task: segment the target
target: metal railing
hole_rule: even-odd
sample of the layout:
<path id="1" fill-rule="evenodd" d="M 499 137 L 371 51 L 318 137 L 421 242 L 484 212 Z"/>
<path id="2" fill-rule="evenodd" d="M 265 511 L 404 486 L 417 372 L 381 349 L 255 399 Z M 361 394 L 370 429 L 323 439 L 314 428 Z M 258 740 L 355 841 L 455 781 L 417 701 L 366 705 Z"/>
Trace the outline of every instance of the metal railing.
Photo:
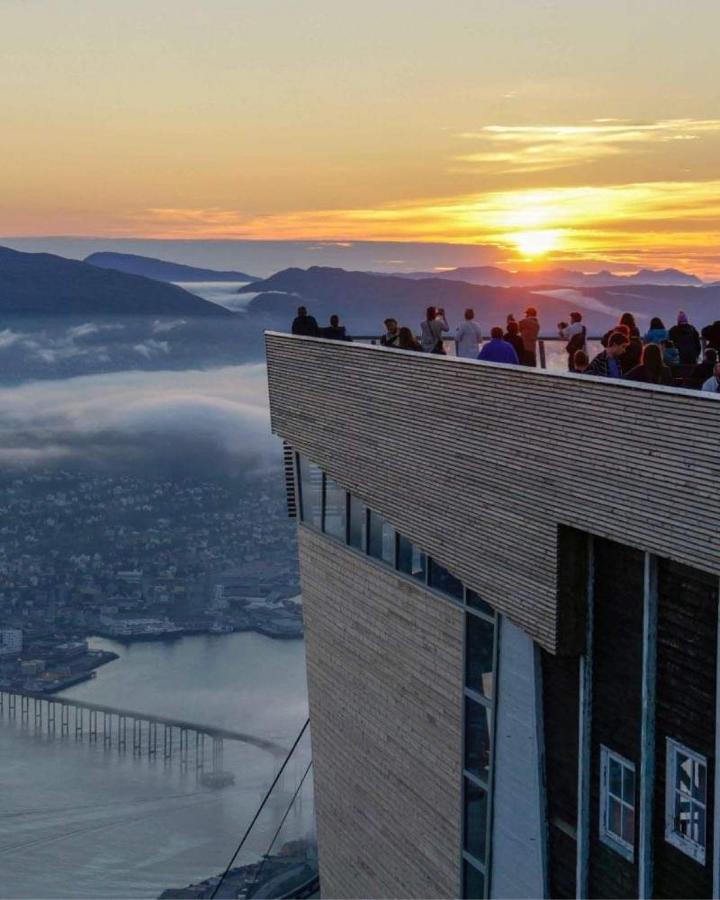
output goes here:
<path id="1" fill-rule="evenodd" d="M 536 368 L 558 371 L 567 371 L 567 354 L 566 350 L 567 340 L 558 336 L 540 336 L 537 340 Z M 591 358 L 602 350 L 601 336 L 587 336 L 586 341 L 586 347 L 588 354 Z M 377 335 L 351 335 L 353 341 L 375 345 L 380 343 L 381 337 Z M 456 355 L 455 350 L 456 341 L 453 336 L 443 337 L 443 345 L 447 355 Z"/>

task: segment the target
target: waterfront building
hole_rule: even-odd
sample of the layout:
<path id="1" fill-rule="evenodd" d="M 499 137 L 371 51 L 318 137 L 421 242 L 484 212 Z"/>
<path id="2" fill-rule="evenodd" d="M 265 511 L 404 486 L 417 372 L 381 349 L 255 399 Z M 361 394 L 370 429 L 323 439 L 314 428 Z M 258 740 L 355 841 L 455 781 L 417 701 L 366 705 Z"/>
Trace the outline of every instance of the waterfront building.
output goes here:
<path id="1" fill-rule="evenodd" d="M 720 871 L 718 680 L 718 588 L 720 577 L 718 513 L 720 397 L 671 388 L 489 364 L 363 345 L 268 333 L 266 337 L 272 426 L 295 454 L 288 468 L 291 511 L 297 508 L 322 896 L 337 897 L 717 897 Z"/>
<path id="2" fill-rule="evenodd" d="M 0 628 L 0 657 L 16 657 L 20 655 L 23 647 L 23 633 L 21 629 L 13 628 Z"/>

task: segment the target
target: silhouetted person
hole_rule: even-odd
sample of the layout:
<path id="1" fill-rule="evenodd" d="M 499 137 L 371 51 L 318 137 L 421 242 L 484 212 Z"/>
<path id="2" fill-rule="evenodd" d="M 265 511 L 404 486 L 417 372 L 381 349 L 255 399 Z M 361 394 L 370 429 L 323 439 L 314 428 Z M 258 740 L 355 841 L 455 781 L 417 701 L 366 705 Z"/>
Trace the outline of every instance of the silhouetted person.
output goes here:
<path id="1" fill-rule="evenodd" d="M 334 314 L 330 316 L 330 325 L 320 329 L 320 336 L 329 339 L 344 341 L 349 341 L 353 340 L 346 334 L 346 329 L 344 326 L 340 326 L 338 315 Z"/>
<path id="2" fill-rule="evenodd" d="M 570 312 L 570 324 L 563 322 L 558 323 L 558 330 L 561 337 L 567 341 L 566 347 L 566 351 L 568 355 L 568 371 L 574 371 L 574 358 L 577 351 L 585 350 L 586 344 L 586 328 L 582 323 L 582 314 L 579 312 Z"/>
<path id="3" fill-rule="evenodd" d="M 438 354 L 445 354 L 443 343 L 443 333 L 448 331 L 449 327 L 446 319 L 444 309 L 437 309 L 433 306 L 429 306 L 426 311 L 426 318 L 421 324 L 421 344 L 423 351 Z"/>
<path id="4" fill-rule="evenodd" d="M 618 324 L 627 326 L 631 330 L 637 327 L 637 325 L 633 314 L 629 312 L 624 312 L 620 317 Z"/>
<path id="5" fill-rule="evenodd" d="M 497 326 L 491 329 L 491 338 L 488 342 L 484 344 L 477 358 L 480 360 L 499 363 L 514 364 L 518 364 L 519 360 L 516 352 L 513 346 L 503 339 L 503 331 L 501 327 Z"/>
<path id="6" fill-rule="evenodd" d="M 701 388 L 705 381 L 713 375 L 715 365 L 718 361 L 718 353 L 715 349 L 709 348 L 704 351 L 703 361 L 695 366 L 690 375 L 688 381 L 688 386 L 696 389 Z"/>
<path id="7" fill-rule="evenodd" d="M 384 320 L 386 332 L 380 337 L 380 345 L 386 347 L 398 347 L 399 336 L 399 332 L 397 320 L 393 318 L 388 318 Z"/>
<path id="8" fill-rule="evenodd" d="M 525 317 L 518 323 L 520 334 L 523 340 L 524 346 L 524 355 L 520 362 L 525 365 L 534 367 L 536 364 L 536 349 L 540 328 L 539 322 L 537 316 L 537 310 L 533 307 L 528 307 L 525 313 Z"/>
<path id="9" fill-rule="evenodd" d="M 669 336 L 678 350 L 680 365 L 696 365 L 701 349 L 701 342 L 697 329 L 689 323 L 687 316 L 684 311 L 679 311 L 676 324 L 669 329 Z"/>
<path id="10" fill-rule="evenodd" d="M 464 311 L 464 321 L 456 330 L 456 353 L 457 357 L 476 359 L 482 338 L 480 327 L 474 322 L 474 310 L 469 308 Z"/>
<path id="11" fill-rule="evenodd" d="M 649 329 L 643 337 L 644 344 L 653 343 L 661 344 L 668 339 L 668 332 L 659 316 L 651 319 Z"/>
<path id="12" fill-rule="evenodd" d="M 587 371 L 589 364 L 589 358 L 585 350 L 577 350 L 574 355 L 572 371 L 578 374 L 583 374 Z"/>
<path id="13" fill-rule="evenodd" d="M 410 328 L 404 326 L 399 328 L 398 337 L 398 348 L 404 350 L 422 352 L 422 348 Z"/>
<path id="14" fill-rule="evenodd" d="M 611 378 L 622 378 L 622 372 L 619 360 L 624 353 L 629 343 L 627 336 L 623 333 L 618 331 L 610 335 L 607 348 L 597 355 L 586 369 L 585 374 Z"/>
<path id="15" fill-rule="evenodd" d="M 506 342 L 512 345 L 516 352 L 519 361 L 522 360 L 525 349 L 524 343 L 519 331 L 519 324 L 514 320 L 507 322 L 507 329 L 503 337 Z"/>
<path id="16" fill-rule="evenodd" d="M 306 336 L 319 336 L 319 329 L 317 323 L 314 317 L 309 315 L 305 306 L 300 306 L 297 311 L 297 315 L 292 324 L 292 334 Z"/>
<path id="17" fill-rule="evenodd" d="M 655 384 L 668 385 L 672 384 L 672 374 L 670 369 L 663 359 L 663 354 L 658 344 L 647 344 L 643 350 L 641 363 L 629 371 L 625 377 L 629 380 Z"/>
<path id="18" fill-rule="evenodd" d="M 628 337 L 629 341 L 625 352 L 620 358 L 621 369 L 624 375 L 632 369 L 641 363 L 642 357 L 643 345 L 639 330 L 636 326 L 629 327 L 630 329 Z M 632 314 L 624 314 L 630 316 Z"/>
<path id="19" fill-rule="evenodd" d="M 715 350 L 720 354 L 720 320 L 716 320 L 715 322 L 704 327 L 701 333 L 702 337 L 706 342 L 708 347 Z"/>

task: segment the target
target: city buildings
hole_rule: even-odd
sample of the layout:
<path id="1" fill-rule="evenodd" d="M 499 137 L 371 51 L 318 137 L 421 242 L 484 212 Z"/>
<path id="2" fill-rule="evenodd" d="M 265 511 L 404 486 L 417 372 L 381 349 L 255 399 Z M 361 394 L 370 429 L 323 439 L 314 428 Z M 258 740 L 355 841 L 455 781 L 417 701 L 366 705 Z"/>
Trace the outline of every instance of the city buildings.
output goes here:
<path id="1" fill-rule="evenodd" d="M 718 897 L 720 832 L 715 800 L 718 789 L 718 588 L 720 577 L 718 510 L 720 396 L 270 333 L 266 337 L 272 427 L 297 453 L 290 487 L 300 512 L 299 550 L 304 609 L 322 895 L 337 897 Z"/>

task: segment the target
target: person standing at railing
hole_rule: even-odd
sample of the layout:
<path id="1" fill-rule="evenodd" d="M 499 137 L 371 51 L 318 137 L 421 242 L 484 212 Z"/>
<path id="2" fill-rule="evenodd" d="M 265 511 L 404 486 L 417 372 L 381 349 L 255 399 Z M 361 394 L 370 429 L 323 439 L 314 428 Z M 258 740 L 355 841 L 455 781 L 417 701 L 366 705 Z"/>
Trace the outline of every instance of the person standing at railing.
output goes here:
<path id="1" fill-rule="evenodd" d="M 448 332 L 449 328 L 445 315 L 444 308 L 437 309 L 433 306 L 429 306 L 426 311 L 426 318 L 421 324 L 421 344 L 423 351 L 433 353 L 445 355 L 445 351 L 443 345 L 443 333 Z"/>
<path id="2" fill-rule="evenodd" d="M 300 306 L 297 311 L 297 315 L 292 324 L 292 334 L 296 335 L 309 336 L 313 337 L 318 336 L 319 332 L 317 321 L 313 316 L 309 315 L 305 306 Z"/>
<path id="3" fill-rule="evenodd" d="M 525 312 L 525 316 L 518 324 L 519 329 L 524 345 L 524 354 L 520 362 L 525 365 L 535 367 L 537 363 L 536 358 L 537 341 L 540 331 L 540 325 L 537 316 L 537 310 L 533 307 L 528 307 Z"/>
<path id="4" fill-rule="evenodd" d="M 388 347 L 398 347 L 399 335 L 397 319 L 391 318 L 384 319 L 384 324 L 386 329 L 385 333 L 381 336 L 380 341 L 381 346 Z"/>
<path id="5" fill-rule="evenodd" d="M 647 344 L 643 350 L 641 363 L 630 370 L 625 376 L 628 380 L 661 385 L 671 385 L 673 380 L 671 370 L 664 360 L 662 350 L 658 344 Z"/>
<path id="6" fill-rule="evenodd" d="M 720 394 L 720 363 L 716 363 L 714 369 L 714 373 L 702 386 L 702 391 L 707 392 L 712 392 Z"/>
<path id="7" fill-rule="evenodd" d="M 701 333 L 702 337 L 706 342 L 708 347 L 715 350 L 720 353 L 720 320 L 716 320 L 715 322 L 704 327 Z"/>
<path id="8" fill-rule="evenodd" d="M 623 332 L 617 331 L 610 335 L 606 349 L 594 357 L 584 374 L 610 378 L 622 378 L 620 359 L 625 352 L 629 342 L 627 336 Z"/>
<path id="9" fill-rule="evenodd" d="M 579 312 L 570 312 L 570 324 L 563 322 L 559 322 L 558 329 L 560 337 L 567 341 L 566 347 L 566 351 L 568 355 L 568 371 L 574 371 L 574 363 L 575 353 L 580 350 L 584 351 L 586 348 L 586 327 L 582 322 L 582 314 Z"/>
<path id="10" fill-rule="evenodd" d="M 491 340 L 484 344 L 477 358 L 483 361 L 510 364 L 518 364 L 519 360 L 516 352 L 513 346 L 503 339 L 503 331 L 501 327 L 497 326 L 491 329 Z"/>
<path id="11" fill-rule="evenodd" d="M 352 339 L 346 332 L 346 328 L 339 325 L 339 317 L 336 313 L 330 316 L 330 326 L 319 329 L 319 336 L 329 339 L 344 341 L 352 341 Z"/>
<path id="12" fill-rule="evenodd" d="M 643 337 L 644 344 L 653 343 L 661 344 L 668 339 L 668 332 L 664 325 L 663 321 L 658 317 L 653 317 L 650 322 L 650 327 Z"/>
<path id="13" fill-rule="evenodd" d="M 709 348 L 704 351 L 703 361 L 695 366 L 690 375 L 688 381 L 688 387 L 698 389 L 713 375 L 714 368 L 718 360 L 718 353 L 715 349 Z"/>
<path id="14" fill-rule="evenodd" d="M 696 365 L 701 349 L 700 336 L 696 328 L 690 324 L 686 313 L 681 310 L 677 317 L 677 324 L 669 328 L 669 336 L 677 349 L 681 365 Z"/>
<path id="15" fill-rule="evenodd" d="M 397 345 L 398 349 L 421 352 L 423 348 L 421 346 L 410 328 L 404 326 L 399 328 L 398 337 L 398 341 Z"/>
<path id="16" fill-rule="evenodd" d="M 503 337 L 506 342 L 512 345 L 516 352 L 519 361 L 522 361 L 525 350 L 523 339 L 520 335 L 518 323 L 514 319 L 507 322 L 507 329 Z"/>
<path id="17" fill-rule="evenodd" d="M 474 310 L 468 307 L 464 314 L 464 321 L 456 330 L 456 353 L 458 357 L 476 359 L 478 354 L 482 337 L 480 328 L 474 320 Z"/>

